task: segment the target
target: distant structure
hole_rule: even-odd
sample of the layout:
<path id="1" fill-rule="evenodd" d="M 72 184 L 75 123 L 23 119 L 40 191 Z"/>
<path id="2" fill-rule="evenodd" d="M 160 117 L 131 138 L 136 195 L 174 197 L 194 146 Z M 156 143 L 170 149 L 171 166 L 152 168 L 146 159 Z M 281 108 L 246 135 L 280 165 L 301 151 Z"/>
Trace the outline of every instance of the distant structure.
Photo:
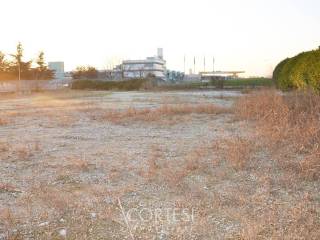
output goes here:
<path id="1" fill-rule="evenodd" d="M 64 66 L 64 62 L 50 62 L 49 61 L 48 66 L 49 69 L 54 71 L 55 75 L 55 79 L 63 79 L 65 77 Z"/>
<path id="2" fill-rule="evenodd" d="M 208 82 L 216 80 L 227 80 L 236 79 L 240 76 L 238 75 L 246 72 L 242 71 L 220 71 L 204 72 L 200 72 L 197 74 L 193 73 L 192 70 L 191 68 L 189 74 L 185 75 L 183 80 L 187 82 Z"/>
<path id="3" fill-rule="evenodd" d="M 177 83 L 183 81 L 185 76 L 184 72 L 176 71 L 167 70 L 166 73 L 166 80 L 171 82 L 173 83 Z"/>
<path id="4" fill-rule="evenodd" d="M 166 78 L 166 62 L 163 57 L 163 49 L 158 47 L 157 56 L 151 57 L 147 57 L 146 59 L 142 60 L 125 60 L 113 70 L 116 79 L 120 79 L 141 78 L 145 78 L 149 76 L 152 76 L 161 79 L 165 80 Z"/>
<path id="5" fill-rule="evenodd" d="M 201 79 L 201 75 L 199 74 L 195 74 L 191 71 L 193 70 L 191 68 L 188 75 L 187 73 L 184 77 L 183 81 L 188 82 L 199 82 Z"/>
<path id="6" fill-rule="evenodd" d="M 223 80 L 234 79 L 239 77 L 239 74 L 245 73 L 245 71 L 214 71 L 210 72 L 200 72 L 201 79 L 212 79 Z"/>
<path id="7" fill-rule="evenodd" d="M 157 49 L 158 55 L 157 56 L 161 59 L 163 60 L 163 48 L 159 48 Z"/>
<path id="8" fill-rule="evenodd" d="M 203 72 L 196 72 L 196 57 L 193 57 L 193 70 L 191 67 L 188 74 L 185 73 L 186 67 L 186 55 L 184 55 L 184 71 L 174 71 L 166 69 L 166 61 L 165 61 L 162 48 L 157 48 L 157 55 L 152 57 L 147 57 L 146 59 L 138 60 L 123 60 L 121 64 L 112 69 L 98 71 L 98 79 L 111 81 L 115 81 L 128 79 L 141 78 L 146 78 L 151 77 L 164 81 L 168 83 L 177 83 L 185 81 L 188 82 L 207 82 L 215 80 L 225 80 L 237 78 L 239 74 L 244 73 L 244 71 L 215 71 L 215 57 L 212 58 L 212 71 L 206 71 L 206 59 L 204 56 L 203 63 Z"/>

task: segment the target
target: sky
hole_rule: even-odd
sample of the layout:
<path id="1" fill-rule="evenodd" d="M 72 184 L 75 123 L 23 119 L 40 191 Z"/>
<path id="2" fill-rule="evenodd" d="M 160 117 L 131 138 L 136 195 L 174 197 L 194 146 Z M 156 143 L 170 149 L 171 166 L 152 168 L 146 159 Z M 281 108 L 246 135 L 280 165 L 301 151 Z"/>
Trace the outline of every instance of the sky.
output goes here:
<path id="1" fill-rule="evenodd" d="M 155 55 L 158 47 L 163 48 L 168 69 L 186 71 L 193 67 L 193 60 L 196 56 L 196 71 L 204 71 L 204 57 L 206 61 L 206 70 L 212 70 L 213 66 L 212 59 L 215 58 L 215 70 L 246 70 L 246 76 L 269 76 L 278 62 L 287 57 L 294 56 L 300 52 L 318 48 L 320 44 L 320 0 L 171 0 L 24 0 L 2 0 L 0 6 L 0 19 L 1 23 L 0 42 L 0 51 L 9 54 L 15 52 L 16 45 L 19 41 L 24 45 L 26 59 L 35 59 L 38 53 L 43 50 L 47 61 L 64 61 L 66 70 L 71 70 L 80 65 L 91 65 L 101 69 L 107 69 L 125 59 L 138 59 Z M 184 68 L 184 55 L 187 63 Z"/>

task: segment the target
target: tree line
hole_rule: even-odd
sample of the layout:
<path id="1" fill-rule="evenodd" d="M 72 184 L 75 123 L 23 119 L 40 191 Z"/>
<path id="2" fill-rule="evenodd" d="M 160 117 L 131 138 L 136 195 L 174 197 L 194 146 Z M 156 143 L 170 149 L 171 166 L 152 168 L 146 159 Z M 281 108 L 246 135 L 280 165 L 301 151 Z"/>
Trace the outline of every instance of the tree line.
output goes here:
<path id="1" fill-rule="evenodd" d="M 49 69 L 45 62 L 44 57 L 44 52 L 42 51 L 40 52 L 35 61 L 32 60 L 26 61 L 23 60 L 24 55 L 23 54 L 24 50 L 22 45 L 19 41 L 16 48 L 16 53 L 7 55 L 0 51 L 0 80 L 17 80 L 21 79 L 26 80 L 49 80 L 54 78 L 54 71 Z M 35 62 L 36 66 L 31 66 Z"/>
<path id="2" fill-rule="evenodd" d="M 76 80 L 80 80 L 87 79 L 91 80 L 99 78 L 98 77 L 98 72 L 96 68 L 91 66 L 79 66 L 73 71 L 72 72 L 72 78 Z"/>
<path id="3" fill-rule="evenodd" d="M 279 88 L 283 90 L 298 89 L 306 89 L 310 88 L 316 91 L 316 92 L 320 92 L 320 47 L 316 50 L 301 53 L 294 57 L 286 59 L 279 63 L 275 69 L 273 74 L 273 78 Z"/>

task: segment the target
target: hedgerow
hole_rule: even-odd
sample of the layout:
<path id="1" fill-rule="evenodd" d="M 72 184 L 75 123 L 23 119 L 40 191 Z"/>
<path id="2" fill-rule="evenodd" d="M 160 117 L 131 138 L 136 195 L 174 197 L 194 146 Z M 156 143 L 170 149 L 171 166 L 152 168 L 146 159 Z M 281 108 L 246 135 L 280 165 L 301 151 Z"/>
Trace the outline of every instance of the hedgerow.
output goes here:
<path id="1" fill-rule="evenodd" d="M 302 53 L 292 58 L 288 58 L 279 63 L 275 69 L 273 74 L 273 78 L 277 84 L 278 87 L 283 90 L 298 89 L 302 90 L 310 88 L 316 91 L 316 92 L 320 92 L 320 49 Z"/>

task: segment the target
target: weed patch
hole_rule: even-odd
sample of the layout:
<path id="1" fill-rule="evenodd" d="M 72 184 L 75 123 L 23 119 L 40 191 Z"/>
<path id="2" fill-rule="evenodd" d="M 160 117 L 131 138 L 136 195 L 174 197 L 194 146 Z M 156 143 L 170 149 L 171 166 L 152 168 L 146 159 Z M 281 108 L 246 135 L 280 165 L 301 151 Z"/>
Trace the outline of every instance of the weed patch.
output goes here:
<path id="1" fill-rule="evenodd" d="M 234 107 L 236 116 L 240 119 L 249 120 L 255 120 L 257 124 L 256 132 L 258 136 L 264 140 L 269 149 L 284 153 L 289 145 L 291 153 L 305 155 L 304 160 L 300 163 L 300 173 L 306 177 L 312 179 L 319 177 L 319 173 L 320 157 L 319 159 L 320 150 L 319 146 L 320 142 L 320 96 L 312 92 L 296 92 L 285 94 L 281 94 L 272 89 L 267 91 L 259 91 L 243 97 L 236 102 Z M 282 157 L 282 161 L 287 160 Z M 292 164 L 299 164 L 292 162 Z M 305 175 L 310 175 L 309 177 Z"/>

